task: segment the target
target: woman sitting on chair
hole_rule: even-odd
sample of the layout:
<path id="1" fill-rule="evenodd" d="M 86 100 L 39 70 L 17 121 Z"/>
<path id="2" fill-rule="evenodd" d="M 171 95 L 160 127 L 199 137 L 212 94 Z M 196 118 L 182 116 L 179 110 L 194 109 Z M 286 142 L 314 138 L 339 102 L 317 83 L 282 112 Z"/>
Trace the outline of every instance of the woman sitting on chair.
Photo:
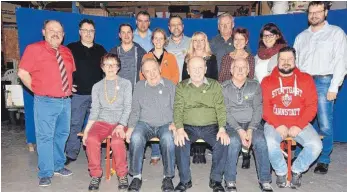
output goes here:
<path id="1" fill-rule="evenodd" d="M 89 191 L 94 191 L 98 190 L 102 175 L 102 169 L 100 164 L 101 152 L 100 150 L 102 141 L 109 136 L 112 135 L 111 147 L 113 151 L 113 159 L 115 162 L 118 179 L 118 189 L 126 189 L 128 186 L 127 174 L 128 172 L 126 156 L 126 149 L 124 140 L 126 128 L 131 109 L 132 95 L 132 86 L 130 81 L 120 77 L 117 74 L 121 67 L 120 60 L 113 54 L 107 53 L 101 60 L 101 67 L 106 75 L 104 79 L 95 84 L 92 89 L 92 101 L 90 114 L 88 122 L 84 132 L 83 143 L 86 147 L 88 159 L 88 167 L 92 179 L 89 186 Z"/>

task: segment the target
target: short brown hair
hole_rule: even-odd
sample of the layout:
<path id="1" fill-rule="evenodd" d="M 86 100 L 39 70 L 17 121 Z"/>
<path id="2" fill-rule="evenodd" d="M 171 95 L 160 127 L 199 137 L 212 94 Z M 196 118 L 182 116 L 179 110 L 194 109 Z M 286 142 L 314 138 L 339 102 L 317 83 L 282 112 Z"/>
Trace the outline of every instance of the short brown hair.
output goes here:
<path id="1" fill-rule="evenodd" d="M 154 39 L 154 35 L 157 33 L 162 33 L 163 34 L 165 43 L 164 44 L 164 48 L 168 43 L 168 38 L 165 31 L 164 30 L 160 28 L 156 28 L 152 33 L 152 38 L 151 36 L 152 43 Z"/>

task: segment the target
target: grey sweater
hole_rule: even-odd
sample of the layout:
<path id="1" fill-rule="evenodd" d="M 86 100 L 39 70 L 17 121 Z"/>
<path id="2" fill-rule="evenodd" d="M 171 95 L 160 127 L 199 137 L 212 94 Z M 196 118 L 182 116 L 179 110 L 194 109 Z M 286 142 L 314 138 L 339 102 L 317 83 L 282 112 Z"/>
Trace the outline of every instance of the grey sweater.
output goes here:
<path id="1" fill-rule="evenodd" d="M 227 114 L 227 122 L 230 126 L 236 130 L 241 129 L 240 124 L 249 123 L 248 128 L 253 129 L 257 129 L 262 119 L 262 97 L 261 88 L 258 82 L 254 80 L 247 79 L 245 83 L 240 89 L 234 85 L 230 79 L 222 83 L 223 89 L 223 93 L 225 101 L 226 108 Z"/>
<path id="2" fill-rule="evenodd" d="M 138 121 L 142 121 L 147 123 L 151 126 L 156 127 L 169 123 L 173 122 L 173 108 L 175 93 L 175 85 L 169 80 L 162 78 L 161 82 L 155 86 L 151 86 L 144 80 L 139 81 L 135 86 L 134 91 L 133 97 L 132 108 L 129 120 L 128 127 L 134 129 Z"/>
<path id="3" fill-rule="evenodd" d="M 129 115 L 131 110 L 132 96 L 132 86 L 130 81 L 125 79 L 118 76 L 118 86 L 116 87 L 116 80 L 109 80 L 103 79 L 94 85 L 92 89 L 92 101 L 90 113 L 89 120 L 100 121 L 106 122 L 111 124 L 118 123 L 126 126 L 128 121 Z M 117 97 L 115 101 L 111 104 L 108 103 L 105 96 L 105 90 L 104 86 L 105 80 L 107 87 L 107 94 L 110 101 L 115 95 L 115 89 L 118 88 Z"/>

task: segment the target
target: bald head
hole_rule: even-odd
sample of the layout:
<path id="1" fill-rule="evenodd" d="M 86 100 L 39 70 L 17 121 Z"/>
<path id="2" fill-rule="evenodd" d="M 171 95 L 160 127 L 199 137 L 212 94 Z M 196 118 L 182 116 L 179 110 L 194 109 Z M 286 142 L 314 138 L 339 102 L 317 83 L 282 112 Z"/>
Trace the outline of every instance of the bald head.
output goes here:
<path id="1" fill-rule="evenodd" d="M 207 71 L 206 62 L 202 57 L 195 56 L 191 58 L 190 58 L 187 65 L 187 70 L 190 77 L 193 82 L 202 82 L 206 72 Z"/>
<path id="2" fill-rule="evenodd" d="M 205 66 L 206 66 L 206 62 L 202 57 L 198 56 L 194 56 L 190 58 L 188 62 L 187 67 L 191 64 L 194 63 L 195 65 L 197 64 L 201 64 Z"/>
<path id="3" fill-rule="evenodd" d="M 50 44 L 52 48 L 57 49 L 61 44 L 63 40 L 64 35 L 64 31 L 62 25 L 59 21 L 53 20 L 52 20 L 45 21 L 43 30 L 42 28 L 42 33 L 45 38 L 45 42 L 46 41 Z"/>

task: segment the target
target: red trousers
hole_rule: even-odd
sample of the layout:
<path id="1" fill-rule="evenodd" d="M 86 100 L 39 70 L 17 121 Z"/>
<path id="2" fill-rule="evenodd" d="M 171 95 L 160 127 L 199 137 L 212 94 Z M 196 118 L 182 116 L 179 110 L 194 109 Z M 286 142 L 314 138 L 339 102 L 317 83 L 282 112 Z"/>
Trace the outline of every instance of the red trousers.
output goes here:
<path id="1" fill-rule="evenodd" d="M 88 159 L 88 168 L 92 177 L 102 177 L 101 158 L 101 144 L 104 139 L 108 136 L 112 134 L 113 129 L 118 125 L 116 124 L 111 124 L 104 122 L 96 121 L 92 126 L 88 133 L 86 144 L 86 148 Z M 118 137 L 114 134 L 111 141 L 111 146 L 113 153 L 113 159 L 115 162 L 115 170 L 118 176 L 121 177 L 127 175 L 128 171 L 126 155 L 126 149 L 125 142 L 122 138 Z"/>

